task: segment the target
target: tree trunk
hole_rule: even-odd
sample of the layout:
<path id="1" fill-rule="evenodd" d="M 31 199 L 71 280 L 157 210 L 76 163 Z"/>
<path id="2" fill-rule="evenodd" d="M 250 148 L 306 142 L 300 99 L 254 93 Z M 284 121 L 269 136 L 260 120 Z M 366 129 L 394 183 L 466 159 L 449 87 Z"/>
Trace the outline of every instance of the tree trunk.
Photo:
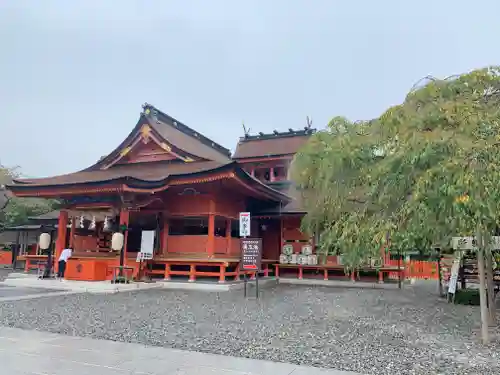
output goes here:
<path id="1" fill-rule="evenodd" d="M 490 326 L 496 326 L 496 317 L 495 298 L 494 289 L 493 262 L 493 258 L 491 250 L 486 250 L 486 272 L 487 294 L 488 301 L 489 323 Z"/>
<path id="2" fill-rule="evenodd" d="M 439 254 L 438 257 L 437 261 L 438 275 L 438 289 L 439 295 L 441 298 L 444 294 L 443 286 L 442 282 L 441 267 L 441 254 Z"/>
<path id="3" fill-rule="evenodd" d="M 486 293 L 485 272 L 485 261 L 484 246 L 481 238 L 480 240 L 478 235 L 477 241 L 479 247 L 477 252 L 478 270 L 479 283 L 480 303 L 481 328 L 482 340 L 483 344 L 488 344 L 490 340 L 489 339 L 488 316 L 487 297 Z"/>

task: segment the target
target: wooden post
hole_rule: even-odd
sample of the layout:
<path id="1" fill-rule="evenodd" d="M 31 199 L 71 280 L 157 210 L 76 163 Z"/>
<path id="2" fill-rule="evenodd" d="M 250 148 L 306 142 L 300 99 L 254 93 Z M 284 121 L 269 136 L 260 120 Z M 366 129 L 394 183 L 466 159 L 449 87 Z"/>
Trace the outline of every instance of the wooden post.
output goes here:
<path id="1" fill-rule="evenodd" d="M 55 248 L 55 271 L 58 272 L 58 261 L 61 254 L 63 250 L 66 245 L 67 237 L 68 211 L 61 210 L 59 214 L 56 245 Z"/>
<path id="2" fill-rule="evenodd" d="M 71 223 L 70 235 L 69 242 L 69 249 L 70 247 L 73 251 L 74 249 L 74 243 L 76 227 L 76 222 L 75 218 L 72 218 Z"/>
<path id="3" fill-rule="evenodd" d="M 120 226 L 124 225 L 128 228 L 130 217 L 130 212 L 126 209 L 122 208 L 120 212 L 120 216 L 119 220 L 120 222 Z M 127 264 L 127 248 L 128 230 L 126 230 L 124 234 L 124 242 L 122 251 L 123 261 L 123 265 L 126 266 Z"/>
<path id="4" fill-rule="evenodd" d="M 191 263 L 190 268 L 189 282 L 194 282 L 196 279 L 196 265 Z"/>
<path id="5" fill-rule="evenodd" d="M 225 234 L 227 243 L 226 248 L 226 253 L 229 254 L 231 253 L 231 230 L 232 222 L 231 218 L 226 218 L 226 232 Z"/>
<path id="6" fill-rule="evenodd" d="M 164 255 L 166 255 L 168 251 L 168 247 L 169 227 L 169 222 L 168 218 L 164 216 L 163 230 L 162 235 L 161 254 Z"/>
<path id="7" fill-rule="evenodd" d="M 209 257 L 213 257 L 213 256 L 215 252 L 215 202 L 212 198 L 209 203 L 208 227 L 208 234 L 207 249 L 207 253 Z"/>
<path id="8" fill-rule="evenodd" d="M 225 283 L 225 277 L 226 265 L 220 265 L 220 272 L 219 279 L 219 283 Z"/>
<path id="9" fill-rule="evenodd" d="M 12 268 L 14 272 L 16 268 L 17 258 L 19 254 L 21 232 L 19 230 L 16 235 L 16 241 L 14 246 L 12 249 Z M 37 241 L 38 243 L 38 238 Z"/>
<path id="10" fill-rule="evenodd" d="M 165 264 L 165 269 L 164 278 L 165 280 L 169 280 L 171 279 L 170 276 L 170 264 L 168 263 Z"/>
<path id="11" fill-rule="evenodd" d="M 279 253 L 281 254 L 282 250 L 283 252 L 284 241 L 283 234 L 284 230 L 283 225 L 283 219 L 284 218 L 280 217 L 280 246 Z"/>

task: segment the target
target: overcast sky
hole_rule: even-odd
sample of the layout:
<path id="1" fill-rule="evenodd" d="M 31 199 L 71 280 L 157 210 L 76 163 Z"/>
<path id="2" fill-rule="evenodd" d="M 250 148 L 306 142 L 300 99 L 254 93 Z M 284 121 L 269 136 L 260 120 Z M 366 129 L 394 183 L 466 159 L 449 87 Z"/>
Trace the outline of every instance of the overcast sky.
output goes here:
<path id="1" fill-rule="evenodd" d="M 369 0 L 141 0 L 100 1 L 94 0 L 0 0 L 0 163 L 8 165 L 19 165 L 27 176 L 42 176 L 66 173 L 83 169 L 114 149 L 136 124 L 143 103 L 148 102 L 226 147 L 233 150 L 242 131 L 242 121 L 254 132 L 303 127 L 309 114 L 315 127 L 322 128 L 334 115 L 343 115 L 353 120 L 371 118 L 401 101 L 414 82 L 427 75 L 446 76 L 500 62 L 500 51 L 498 47 L 500 0 L 424 0 L 414 1 L 392 0 L 375 1 Z"/>

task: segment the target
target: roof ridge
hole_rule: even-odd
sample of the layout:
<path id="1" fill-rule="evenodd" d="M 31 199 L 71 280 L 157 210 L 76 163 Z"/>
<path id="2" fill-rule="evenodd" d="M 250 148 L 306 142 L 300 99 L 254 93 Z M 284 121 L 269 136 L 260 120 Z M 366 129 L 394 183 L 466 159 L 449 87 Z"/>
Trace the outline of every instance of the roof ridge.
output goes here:
<path id="1" fill-rule="evenodd" d="M 146 102 L 143 106 L 143 113 L 145 116 L 174 127 L 183 133 L 200 141 L 207 146 L 211 147 L 225 156 L 231 158 L 231 151 L 227 148 L 224 147 L 188 126 L 167 114 L 160 110 L 156 107 Z"/>
<path id="2" fill-rule="evenodd" d="M 316 133 L 317 129 L 313 128 L 306 128 L 302 130 L 296 130 L 290 129 L 286 132 L 279 132 L 275 130 L 273 133 L 265 133 L 261 132 L 255 135 L 246 135 L 239 138 L 239 142 L 251 141 L 258 140 L 264 140 L 284 138 L 290 137 L 305 136 L 310 136 Z"/>

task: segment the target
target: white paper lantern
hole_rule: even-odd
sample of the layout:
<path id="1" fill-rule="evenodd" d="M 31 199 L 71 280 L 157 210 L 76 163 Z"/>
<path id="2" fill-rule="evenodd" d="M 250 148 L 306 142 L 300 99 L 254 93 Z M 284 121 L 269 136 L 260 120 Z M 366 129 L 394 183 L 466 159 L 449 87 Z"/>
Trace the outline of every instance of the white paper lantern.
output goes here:
<path id="1" fill-rule="evenodd" d="M 41 233 L 39 239 L 39 248 L 42 250 L 46 250 L 50 248 L 51 241 L 51 237 L 49 233 Z"/>
<path id="2" fill-rule="evenodd" d="M 88 229 L 91 230 L 95 230 L 96 228 L 96 217 L 94 216 L 92 216 L 92 220 L 90 224 Z"/>
<path id="3" fill-rule="evenodd" d="M 108 216 L 106 216 L 104 220 L 103 229 L 105 231 L 109 231 L 111 226 L 110 224 L 110 220 Z"/>
<path id="4" fill-rule="evenodd" d="M 124 236 L 122 233 L 116 232 L 112 235 L 111 248 L 113 250 L 118 251 L 122 249 L 124 244 Z"/>

